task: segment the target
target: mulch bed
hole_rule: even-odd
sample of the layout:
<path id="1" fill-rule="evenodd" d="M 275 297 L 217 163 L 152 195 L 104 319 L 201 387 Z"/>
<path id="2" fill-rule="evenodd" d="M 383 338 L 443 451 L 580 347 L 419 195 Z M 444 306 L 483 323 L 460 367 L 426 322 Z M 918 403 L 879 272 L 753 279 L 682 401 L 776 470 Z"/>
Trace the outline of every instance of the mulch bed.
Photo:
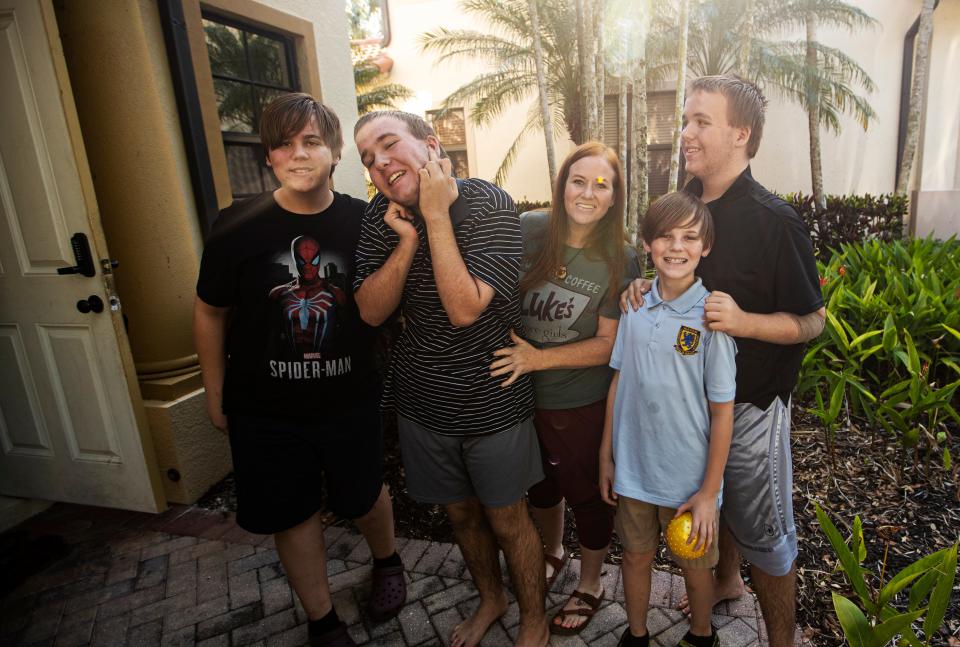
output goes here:
<path id="1" fill-rule="evenodd" d="M 813 502 L 819 502 L 845 535 L 857 514 L 861 517 L 867 553 L 864 565 L 879 578 L 886 552 L 885 582 L 896 572 L 924 555 L 943 549 L 960 539 L 960 484 L 955 463 L 951 474 L 944 470 L 939 456 L 927 457 L 906 452 L 881 432 L 871 433 L 855 428 L 838 431 L 831 451 L 827 448 L 826 436 L 806 414 L 795 413 L 793 440 L 794 502 L 799 539 L 798 578 L 798 624 L 814 645 L 843 645 L 842 633 L 833 611 L 831 591 L 856 599 L 841 573 L 837 571 L 833 552 L 816 519 Z M 447 543 L 453 541 L 451 528 L 440 506 L 418 504 L 407 496 L 394 427 L 388 424 L 385 435 L 385 477 L 393 495 L 397 535 Z M 940 635 L 930 641 L 935 645 L 960 645 L 960 581 L 958 577 Z M 208 509 L 236 510 L 232 475 L 212 488 L 197 504 Z M 960 432 L 954 427 L 951 436 L 953 460 L 960 460 Z M 568 509 L 566 543 L 571 549 L 578 545 Z M 621 551 L 615 538 L 608 561 L 619 564 Z M 333 524 L 344 525 L 350 522 L 332 519 Z M 744 569 L 744 578 L 749 584 L 749 571 Z M 660 566 L 668 566 L 661 553 Z"/>

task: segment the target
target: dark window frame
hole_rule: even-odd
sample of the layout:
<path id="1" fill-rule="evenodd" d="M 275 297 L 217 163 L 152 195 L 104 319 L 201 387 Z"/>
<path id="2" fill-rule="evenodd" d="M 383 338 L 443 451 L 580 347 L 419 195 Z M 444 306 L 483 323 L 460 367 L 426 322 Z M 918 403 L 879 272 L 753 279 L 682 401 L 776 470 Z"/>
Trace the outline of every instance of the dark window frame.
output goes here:
<path id="1" fill-rule="evenodd" d="M 241 31 L 245 61 L 248 78 L 239 78 L 214 72 L 211 66 L 211 76 L 214 81 L 221 80 L 248 85 L 251 89 L 258 88 L 282 92 L 298 92 L 301 88 L 300 75 L 296 59 L 296 45 L 293 38 L 285 34 L 229 17 L 203 7 L 201 11 L 201 19 L 217 23 Z M 258 35 L 282 43 L 290 85 L 286 86 L 267 83 L 253 79 L 252 66 L 247 38 L 247 33 Z M 239 147 L 262 148 L 259 133 L 247 133 L 220 129 L 225 152 L 230 147 Z M 251 95 L 254 123 L 260 123 L 259 101 L 252 100 Z M 249 197 L 256 194 L 236 192 L 231 183 L 231 194 L 235 199 Z M 260 164 L 265 167 L 265 151 L 260 150 L 264 154 L 255 156 L 261 158 Z M 205 50 L 204 55 L 209 57 L 209 53 Z"/>

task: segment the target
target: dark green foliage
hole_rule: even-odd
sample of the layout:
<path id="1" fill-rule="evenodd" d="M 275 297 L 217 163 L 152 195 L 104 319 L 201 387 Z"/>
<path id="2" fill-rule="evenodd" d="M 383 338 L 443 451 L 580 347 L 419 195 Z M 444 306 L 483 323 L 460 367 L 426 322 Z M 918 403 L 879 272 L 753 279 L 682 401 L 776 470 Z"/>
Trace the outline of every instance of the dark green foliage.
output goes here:
<path id="1" fill-rule="evenodd" d="M 519 214 L 529 211 L 546 209 L 550 209 L 551 203 L 548 201 L 530 201 L 525 198 L 515 202 L 516 209 Z"/>
<path id="2" fill-rule="evenodd" d="M 359 61 L 353 66 L 358 114 L 363 115 L 374 110 L 387 109 L 399 109 L 398 103 L 411 98 L 414 94 L 412 90 L 401 84 L 387 82 L 386 77 L 374 63 L 367 61 Z"/>
<path id="3" fill-rule="evenodd" d="M 833 592 L 832 597 L 836 614 L 848 643 L 853 647 L 881 647 L 887 645 L 899 635 L 902 642 L 914 647 L 930 646 L 940 639 L 938 632 L 949 604 L 957 569 L 957 544 L 919 559 L 896 574 L 888 581 L 874 582 L 875 575 L 861 565 L 866 555 L 860 517 L 855 517 L 850 538 L 846 542 L 828 515 L 816 504 L 815 509 L 822 530 L 830 542 L 838 561 L 838 569 L 844 573 L 855 595 L 855 601 Z M 893 604 L 899 597 L 899 605 Z"/>
<path id="4" fill-rule="evenodd" d="M 807 350 L 797 390 L 800 397 L 814 401 L 813 411 L 832 435 L 842 420 L 862 415 L 871 423 L 888 431 L 907 448 L 926 449 L 926 457 L 939 459 L 948 471 L 951 464 L 948 420 L 959 424 L 956 395 L 960 382 L 960 240 L 937 241 L 929 238 L 886 242 L 874 240 L 852 245 L 844 244 L 828 264 L 818 263 L 828 316 L 823 334 Z"/>
<path id="5" fill-rule="evenodd" d="M 826 196 L 827 205 L 824 211 L 816 212 L 814 197 L 795 193 L 784 196 L 785 200 L 795 208 L 810 230 L 816 254 L 821 261 L 828 262 L 834 250 L 839 250 L 842 244 L 851 244 L 873 239 L 884 241 L 898 240 L 902 238 L 905 217 L 908 211 L 908 202 L 905 196 L 895 194 L 852 196 Z"/>

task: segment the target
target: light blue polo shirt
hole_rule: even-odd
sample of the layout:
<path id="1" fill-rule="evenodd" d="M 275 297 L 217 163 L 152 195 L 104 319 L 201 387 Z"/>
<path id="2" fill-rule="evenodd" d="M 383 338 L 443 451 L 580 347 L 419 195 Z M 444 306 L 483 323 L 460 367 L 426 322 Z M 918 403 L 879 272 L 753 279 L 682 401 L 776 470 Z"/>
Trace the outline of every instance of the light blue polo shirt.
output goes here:
<path id="1" fill-rule="evenodd" d="M 610 363 L 620 373 L 613 414 L 613 454 L 616 468 L 614 490 L 619 494 L 655 505 L 678 508 L 701 487 L 707 463 L 710 431 L 709 401 L 726 402 L 734 400 L 736 389 L 736 343 L 727 334 L 707 330 L 704 324 L 704 302 L 709 293 L 698 279 L 684 294 L 669 302 L 660 297 L 658 278 L 654 283 L 641 309 L 622 315 Z"/>

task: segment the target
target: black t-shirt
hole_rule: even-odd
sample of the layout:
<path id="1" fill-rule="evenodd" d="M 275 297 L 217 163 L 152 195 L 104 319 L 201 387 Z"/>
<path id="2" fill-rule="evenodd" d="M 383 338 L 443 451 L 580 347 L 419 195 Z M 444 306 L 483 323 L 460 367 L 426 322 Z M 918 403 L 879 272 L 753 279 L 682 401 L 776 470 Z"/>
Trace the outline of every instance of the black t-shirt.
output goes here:
<path id="1" fill-rule="evenodd" d="M 767 314 L 781 311 L 804 316 L 824 306 L 814 253 L 808 229 L 792 207 L 753 180 L 749 166 L 722 196 L 708 204 L 715 226 L 715 240 L 712 252 L 701 260 L 697 272 L 707 289 L 728 292 L 744 312 Z M 786 403 L 796 383 L 804 351 L 804 344 L 780 345 L 737 337 L 737 402 L 749 402 L 765 410 L 777 395 Z M 695 178 L 684 189 L 699 196 L 704 188 Z"/>
<path id="2" fill-rule="evenodd" d="M 226 341 L 227 361 L 223 400 L 223 411 L 305 420 L 369 394 L 378 384 L 373 354 L 376 331 L 361 320 L 353 295 L 354 259 L 365 202 L 335 192 L 332 204 L 321 213 L 306 215 L 291 213 L 278 206 L 270 191 L 250 199 L 235 203 L 221 212 L 205 245 L 197 287 L 198 296 L 209 305 L 231 308 Z"/>

